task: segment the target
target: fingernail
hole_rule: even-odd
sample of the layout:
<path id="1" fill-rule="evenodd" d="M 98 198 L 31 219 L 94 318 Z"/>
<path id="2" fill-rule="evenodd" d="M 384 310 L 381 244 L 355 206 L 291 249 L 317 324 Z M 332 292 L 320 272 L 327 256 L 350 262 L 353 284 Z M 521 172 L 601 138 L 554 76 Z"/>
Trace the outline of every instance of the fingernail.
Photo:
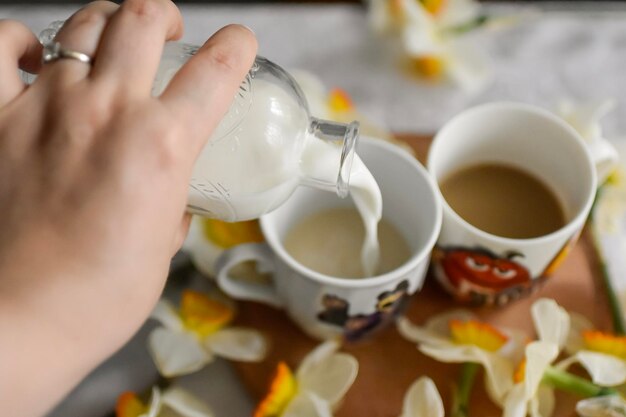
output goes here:
<path id="1" fill-rule="evenodd" d="M 254 35 L 256 36 L 256 34 L 252 28 L 246 25 L 242 24 L 239 25 L 241 26 L 249 31 Z"/>

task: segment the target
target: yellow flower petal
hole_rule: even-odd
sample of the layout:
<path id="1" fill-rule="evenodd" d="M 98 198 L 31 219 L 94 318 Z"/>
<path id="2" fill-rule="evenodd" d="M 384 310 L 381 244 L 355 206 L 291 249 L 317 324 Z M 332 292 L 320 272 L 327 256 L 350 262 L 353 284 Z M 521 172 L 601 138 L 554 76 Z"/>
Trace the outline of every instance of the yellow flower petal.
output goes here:
<path id="1" fill-rule="evenodd" d="M 519 383 L 523 382 L 525 378 L 526 368 L 526 359 L 524 359 L 518 366 L 515 371 L 513 379 L 516 384 Z"/>
<path id="2" fill-rule="evenodd" d="M 531 307 L 531 313 L 536 330 L 538 334 L 539 340 L 550 343 L 555 343 L 560 349 L 564 346 L 567 340 L 568 334 L 570 330 L 570 318 L 567 312 L 553 300 L 544 298 L 536 301 Z"/>
<path id="3" fill-rule="evenodd" d="M 148 406 L 143 403 L 134 392 L 123 392 L 118 398 L 117 403 L 115 409 L 116 417 L 138 417 L 148 412 Z"/>
<path id="4" fill-rule="evenodd" d="M 605 354 L 587 351 L 582 351 L 575 355 L 580 363 L 587 371 L 591 375 L 593 382 L 601 386 L 617 386 L 626 382 L 626 362 L 614 356 Z"/>
<path id="5" fill-rule="evenodd" d="M 297 390 L 297 384 L 292 372 L 284 362 L 279 362 L 274 376 L 271 383 L 268 394 L 266 396 L 257 407 L 254 413 L 254 417 L 279 417 L 296 394 Z"/>
<path id="6" fill-rule="evenodd" d="M 173 387 L 166 390 L 163 394 L 162 399 L 162 403 L 172 410 L 176 412 L 178 416 L 185 417 L 213 417 L 213 414 L 209 407 L 204 403 L 187 391 L 178 387 Z"/>
<path id="7" fill-rule="evenodd" d="M 528 403 L 525 397 L 525 392 L 523 384 L 516 384 L 507 394 L 504 402 L 503 411 L 503 417 L 526 417 Z"/>
<path id="8" fill-rule="evenodd" d="M 190 334 L 185 332 L 177 332 L 162 327 L 154 330 L 150 335 L 148 341 L 148 349 L 154 361 L 157 368 L 162 375 L 169 377 L 184 375 L 199 370 L 213 359 L 212 354 L 202 347 L 197 338 Z"/>
<path id="9" fill-rule="evenodd" d="M 492 326 L 488 324 L 474 320 L 463 321 L 459 320 L 451 320 L 449 324 L 452 338 L 457 344 L 468 345 L 473 345 L 490 352 L 495 352 L 504 346 L 508 340 L 508 337 Z"/>
<path id="10" fill-rule="evenodd" d="M 202 293 L 191 290 L 185 290 L 182 296 L 180 312 L 185 328 L 193 332 L 202 339 L 218 330 L 228 324 L 232 319 L 234 315 L 234 310 L 233 306 L 224 301 L 218 300 L 210 297 Z"/>
<path id="11" fill-rule="evenodd" d="M 556 399 L 552 388 L 544 385 L 540 385 L 536 398 L 538 403 L 538 411 L 540 416 L 548 417 L 553 415 Z"/>
<path id="12" fill-rule="evenodd" d="M 582 335 L 584 331 L 595 329 L 592 322 L 585 317 L 579 314 L 573 312 L 569 312 L 570 320 L 570 330 L 564 347 L 566 352 L 571 355 L 585 348 L 584 340 Z"/>
<path id="13" fill-rule="evenodd" d="M 204 236 L 208 240 L 218 246 L 227 249 L 243 243 L 256 243 L 265 241 L 259 226 L 258 220 L 254 220 L 231 223 L 215 219 L 202 218 Z"/>
<path id="14" fill-rule="evenodd" d="M 433 15 L 437 15 L 438 14 L 445 8 L 447 4 L 447 0 L 419 0 L 427 11 Z"/>
<path id="15" fill-rule="evenodd" d="M 338 113 L 348 112 L 354 110 L 354 107 L 351 99 L 347 92 L 339 88 L 335 88 L 330 91 L 328 98 L 328 106 L 331 112 Z"/>
<path id="16" fill-rule="evenodd" d="M 592 351 L 602 353 L 626 360 L 626 336 L 618 336 L 608 333 L 592 330 L 584 330 L 582 334 L 583 343 L 586 349 Z"/>
<path id="17" fill-rule="evenodd" d="M 268 344 L 266 339 L 260 332 L 251 329 L 237 328 L 229 328 L 218 331 L 207 337 L 204 341 L 204 345 L 214 353 L 224 358 L 232 360 L 250 362 L 255 362 L 263 360 L 268 350 Z"/>
<path id="18" fill-rule="evenodd" d="M 400 317 L 397 321 L 397 329 L 401 336 L 410 341 L 417 343 L 422 343 L 433 346 L 449 346 L 452 344 L 450 339 L 442 334 L 441 332 L 431 330 L 426 327 L 415 326 L 406 317 Z M 446 318 L 446 327 L 449 320 Z"/>
<path id="19" fill-rule="evenodd" d="M 183 324 L 176 310 L 172 304 L 168 301 L 164 299 L 160 299 L 157 303 L 155 307 L 151 313 L 150 318 L 158 321 L 167 328 L 171 330 L 180 331 L 183 329 Z"/>
<path id="20" fill-rule="evenodd" d="M 619 395 L 612 395 L 610 396 L 606 396 L 590 398 L 578 402 L 576 409 L 577 414 L 581 417 L 612 417 L 624 415 L 624 410 L 626 410 L 626 401 Z"/>
<path id="21" fill-rule="evenodd" d="M 528 401 L 535 396 L 546 369 L 558 356 L 559 350 L 556 344 L 538 341 L 529 344 L 526 348 L 526 360 L 524 380 L 525 396 Z"/>
<path id="22" fill-rule="evenodd" d="M 429 377 L 421 377 L 411 385 L 404 397 L 403 411 L 401 417 L 444 417 L 444 408 L 442 400 L 434 383 Z"/>
<path id="23" fill-rule="evenodd" d="M 297 379 L 300 390 L 314 393 L 332 407 L 338 404 L 355 380 L 358 372 L 358 361 L 352 356 L 345 353 L 335 353 L 324 360 L 319 362 L 315 366 L 308 368 L 305 373 L 298 370 Z"/>
<path id="24" fill-rule="evenodd" d="M 496 353 L 492 353 L 473 345 L 457 345 L 450 347 L 433 347 L 422 345 L 418 349 L 426 355 L 440 362 L 451 363 L 462 363 L 466 362 L 479 363 L 485 368 L 486 377 L 486 383 L 489 385 L 488 390 L 497 402 L 501 401 L 506 393 L 512 386 L 514 367 L 511 361 L 504 357 Z"/>
<path id="25" fill-rule="evenodd" d="M 353 356 L 343 353 L 336 353 L 341 344 L 336 340 L 329 340 L 319 345 L 306 356 L 302 361 L 297 371 L 296 376 L 300 391 L 309 391 L 328 403 L 331 407 L 337 405 L 354 381 L 358 372 L 358 363 Z"/>
<path id="26" fill-rule="evenodd" d="M 439 80 L 443 76 L 445 68 L 445 62 L 441 56 L 431 55 L 424 55 L 426 56 L 410 57 L 410 68 L 415 74 L 428 80 Z"/>

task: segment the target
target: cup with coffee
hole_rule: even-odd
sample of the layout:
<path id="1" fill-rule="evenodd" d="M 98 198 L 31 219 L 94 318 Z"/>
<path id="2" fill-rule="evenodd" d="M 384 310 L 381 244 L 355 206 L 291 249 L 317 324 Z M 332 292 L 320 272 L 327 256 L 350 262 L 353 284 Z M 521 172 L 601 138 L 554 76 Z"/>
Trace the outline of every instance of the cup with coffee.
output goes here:
<path id="1" fill-rule="evenodd" d="M 258 301 L 281 308 L 309 335 L 322 339 L 341 335 L 351 341 L 358 340 L 391 323 L 404 309 L 410 296 L 421 288 L 432 250 L 441 226 L 441 202 L 434 182 L 425 169 L 410 155 L 396 146 L 380 140 L 362 138 L 357 152 L 380 187 L 383 205 L 382 219 L 378 226 L 378 243 L 380 247 L 380 260 L 374 273 L 367 273 L 367 261 L 362 258 L 366 229 L 351 199 L 341 199 L 332 194 L 306 188 L 298 189 L 287 203 L 261 218 L 260 224 L 266 243 L 240 245 L 224 253 L 217 264 L 217 282 L 221 289 L 234 298 Z M 251 260 L 257 261 L 258 269 L 272 272 L 271 283 L 262 284 L 247 282 L 232 276 L 231 269 L 240 263 Z"/>
<path id="2" fill-rule="evenodd" d="M 447 123 L 435 137 L 428 156 L 428 170 L 436 181 L 443 200 L 443 225 L 433 256 L 433 270 L 438 281 L 459 300 L 476 304 L 501 305 L 528 293 L 538 284 L 547 280 L 576 242 L 591 208 L 597 188 L 597 167 L 604 169 L 613 162 L 614 152 L 606 152 L 611 146 L 606 140 L 589 147 L 572 127 L 555 115 L 536 107 L 514 103 L 492 103 L 465 111 Z"/>

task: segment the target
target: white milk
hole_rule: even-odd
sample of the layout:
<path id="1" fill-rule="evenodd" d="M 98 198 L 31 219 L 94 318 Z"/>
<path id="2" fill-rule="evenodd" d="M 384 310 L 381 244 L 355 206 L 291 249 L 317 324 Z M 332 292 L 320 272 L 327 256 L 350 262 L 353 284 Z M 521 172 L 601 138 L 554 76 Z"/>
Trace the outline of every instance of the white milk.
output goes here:
<path id="1" fill-rule="evenodd" d="M 315 178 L 332 183 L 337 180 L 341 151 L 341 147 L 318 139 L 309 134 L 306 128 L 310 123 L 307 113 L 296 96 L 273 83 L 257 78 L 243 84 L 231 107 L 199 156 L 194 167 L 190 186 L 189 205 L 191 211 L 232 221 L 254 218 L 261 213 L 269 212 L 285 201 L 299 183 L 315 186 Z M 378 263 L 379 255 L 377 226 L 382 214 L 382 198 L 375 180 L 359 158 L 355 154 L 350 179 L 350 193 L 364 222 L 367 235 L 362 250 L 363 269 L 369 276 L 373 275 Z M 159 96 L 180 66 L 180 60 L 163 60 L 152 94 Z"/>
<path id="2" fill-rule="evenodd" d="M 354 155 L 349 184 L 350 194 L 361 217 L 365 228 L 365 238 L 361 252 L 361 260 L 366 276 L 373 276 L 379 264 L 380 254 L 378 238 L 378 224 L 382 216 L 382 197 L 375 179 L 358 156 Z M 339 164 L 340 160 L 337 153 L 337 146 L 314 138 L 310 138 L 302 158 L 302 169 L 305 176 L 325 179 L 329 181 L 335 180 L 339 171 Z"/>

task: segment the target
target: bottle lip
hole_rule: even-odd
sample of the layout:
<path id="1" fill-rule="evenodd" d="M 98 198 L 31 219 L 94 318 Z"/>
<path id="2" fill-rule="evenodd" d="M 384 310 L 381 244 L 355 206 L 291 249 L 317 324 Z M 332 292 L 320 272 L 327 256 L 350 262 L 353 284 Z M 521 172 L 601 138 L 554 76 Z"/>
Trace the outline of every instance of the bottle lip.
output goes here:
<path id="1" fill-rule="evenodd" d="M 353 161 L 359 136 L 359 121 L 353 121 L 347 125 L 344 137 L 337 181 L 337 190 L 336 188 L 337 195 L 341 198 L 346 198 L 349 194 L 349 184 Z"/>

